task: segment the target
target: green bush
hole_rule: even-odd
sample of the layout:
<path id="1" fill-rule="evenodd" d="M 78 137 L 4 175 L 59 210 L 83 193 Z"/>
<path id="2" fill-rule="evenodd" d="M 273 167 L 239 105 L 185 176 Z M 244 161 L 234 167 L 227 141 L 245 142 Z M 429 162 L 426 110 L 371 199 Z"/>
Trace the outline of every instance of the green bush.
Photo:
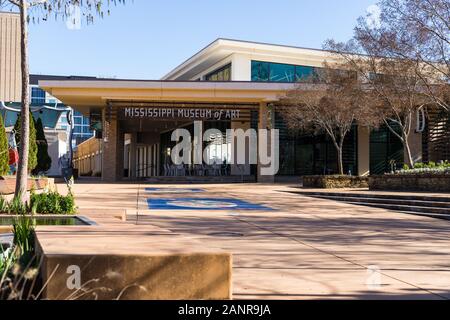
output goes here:
<path id="1" fill-rule="evenodd" d="M 2 116 L 0 114 L 0 176 L 2 176 L 6 175 L 9 171 L 9 160 L 8 141 L 6 132 Z"/>
<path id="2" fill-rule="evenodd" d="M 48 153 L 48 143 L 46 139 L 44 130 L 42 122 L 39 117 L 36 122 L 36 137 L 37 149 L 37 165 L 32 172 L 33 175 L 38 175 L 47 172 L 51 168 L 52 160 Z"/>
<path id="3" fill-rule="evenodd" d="M 440 163 L 438 163 L 431 161 L 427 163 L 422 163 L 420 162 L 415 164 L 413 169 L 441 169 L 450 168 L 450 162 L 447 160 Z M 410 168 L 405 165 L 406 166 L 402 169 L 405 170 L 410 170 Z"/>
<path id="4" fill-rule="evenodd" d="M 32 214 L 74 214 L 76 211 L 75 201 L 73 195 L 70 191 L 66 196 L 62 195 L 55 191 L 51 191 L 38 194 L 32 193 L 30 199 L 30 206 Z"/>
<path id="5" fill-rule="evenodd" d="M 58 215 L 69 214 L 76 214 L 76 208 L 74 196 L 71 190 L 66 196 L 62 195 L 55 191 L 49 191 L 37 194 L 32 191 L 30 198 L 30 204 L 21 202 L 19 197 L 15 198 L 9 203 L 4 197 L 0 195 L 0 213 L 5 213 L 19 215 L 24 215 L 29 213 L 34 214 L 54 214 Z"/>
<path id="6" fill-rule="evenodd" d="M 438 163 L 431 161 L 428 163 L 416 163 L 412 169 L 405 165 L 403 169 L 396 172 L 395 174 L 450 174 L 450 165 L 449 161 L 445 160 L 447 161 L 442 161 Z"/>
<path id="7" fill-rule="evenodd" d="M 416 163 L 414 166 L 415 169 L 420 169 L 424 168 L 424 164 L 422 163 Z"/>
<path id="8" fill-rule="evenodd" d="M 35 122 L 33 117 L 31 113 L 30 114 L 30 138 L 29 149 L 28 168 L 29 172 L 30 172 L 36 168 L 37 164 L 37 155 L 38 149 L 36 141 L 36 133 Z M 19 115 L 16 122 L 14 127 L 16 139 L 19 151 L 21 147 L 21 116 Z"/>

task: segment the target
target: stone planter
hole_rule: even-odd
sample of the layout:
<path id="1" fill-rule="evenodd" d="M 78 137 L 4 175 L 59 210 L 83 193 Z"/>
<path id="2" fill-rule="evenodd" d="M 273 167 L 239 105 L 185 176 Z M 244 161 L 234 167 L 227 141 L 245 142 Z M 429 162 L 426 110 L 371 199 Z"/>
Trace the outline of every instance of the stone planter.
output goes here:
<path id="1" fill-rule="evenodd" d="M 369 190 L 386 191 L 407 191 L 430 192 L 450 192 L 450 174 L 397 174 L 399 175 L 392 174 L 388 175 L 374 176 L 369 177 Z"/>
<path id="2" fill-rule="evenodd" d="M 304 176 L 303 179 L 303 187 L 306 188 L 330 189 L 349 188 L 368 188 L 368 177 L 348 176 Z"/>
<path id="3" fill-rule="evenodd" d="M 15 192 L 16 178 L 17 177 L 0 177 L 0 194 L 6 195 L 8 194 L 12 194 Z M 49 185 L 49 184 L 53 184 L 53 179 L 47 178 L 29 178 L 28 181 L 28 191 L 30 191 L 34 186 L 34 189 L 39 190 L 43 189 Z"/>

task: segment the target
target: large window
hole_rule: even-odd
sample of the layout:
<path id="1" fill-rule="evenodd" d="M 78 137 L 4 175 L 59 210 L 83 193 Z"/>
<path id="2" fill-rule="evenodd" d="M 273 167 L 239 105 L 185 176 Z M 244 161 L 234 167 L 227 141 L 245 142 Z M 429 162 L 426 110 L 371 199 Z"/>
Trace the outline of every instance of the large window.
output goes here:
<path id="1" fill-rule="evenodd" d="M 272 82 L 294 82 L 295 78 L 295 68 L 297 68 L 293 65 L 281 64 L 276 63 L 272 63 L 270 64 L 269 73 L 269 81 Z"/>
<path id="2" fill-rule="evenodd" d="M 401 169 L 404 162 L 404 150 L 401 141 L 386 126 L 382 126 L 377 130 L 373 130 L 370 135 L 370 173 L 374 175 L 380 175 L 391 171 L 394 169 Z M 395 124 L 391 124 L 400 135 L 400 128 L 396 128 Z"/>
<path id="3" fill-rule="evenodd" d="M 280 144 L 280 157 L 279 161 L 280 167 L 278 175 L 326 175 L 338 173 L 337 156 L 336 150 L 330 138 L 326 135 L 313 135 L 298 131 L 289 130 L 285 122 L 280 113 L 276 112 L 275 121 L 275 128 L 279 130 Z M 343 158 L 344 172 L 350 174 L 354 175 L 358 173 L 357 158 L 357 128 L 355 124 L 352 129 L 346 136 L 343 149 Z"/>
<path id="4" fill-rule="evenodd" d="M 231 81 L 231 64 L 229 64 L 216 70 L 212 72 L 205 76 L 205 80 L 208 81 Z"/>
<path id="5" fill-rule="evenodd" d="M 318 71 L 320 68 L 316 67 L 285 64 L 259 61 L 251 61 L 251 80 L 255 82 L 316 82 L 318 79 Z"/>
<path id="6" fill-rule="evenodd" d="M 253 61 L 251 63 L 251 77 L 252 81 L 260 82 L 269 81 L 269 62 Z"/>

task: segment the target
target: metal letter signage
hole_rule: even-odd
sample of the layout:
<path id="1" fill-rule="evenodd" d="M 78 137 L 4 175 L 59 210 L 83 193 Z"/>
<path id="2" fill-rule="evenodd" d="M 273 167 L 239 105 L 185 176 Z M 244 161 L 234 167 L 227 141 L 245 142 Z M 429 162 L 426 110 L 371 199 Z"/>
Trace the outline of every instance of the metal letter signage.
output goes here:
<path id="1" fill-rule="evenodd" d="M 139 120 L 150 119 L 168 120 L 172 119 L 176 120 L 178 119 L 201 120 L 235 120 L 240 118 L 240 110 L 230 109 L 219 109 L 197 108 L 168 108 L 160 107 L 162 108 L 134 107 L 127 107 L 119 110 L 119 118 L 124 120 L 133 119 Z"/>

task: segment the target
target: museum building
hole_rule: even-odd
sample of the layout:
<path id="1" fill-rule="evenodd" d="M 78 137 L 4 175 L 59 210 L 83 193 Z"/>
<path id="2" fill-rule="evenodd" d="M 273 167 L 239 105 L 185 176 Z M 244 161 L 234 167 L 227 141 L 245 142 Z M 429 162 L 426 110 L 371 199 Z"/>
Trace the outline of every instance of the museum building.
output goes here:
<path id="1" fill-rule="evenodd" d="M 296 88 L 307 91 L 316 90 L 317 82 L 311 80 L 324 63 L 338 62 L 335 55 L 323 50 L 223 39 L 217 39 L 164 76 L 161 80 L 137 80 L 101 79 L 40 81 L 39 86 L 64 103 L 90 118 L 91 127 L 96 133 L 94 137 L 79 145 L 74 158 L 75 166 L 81 175 L 100 175 L 104 181 L 136 180 L 169 177 L 185 178 L 206 177 L 219 181 L 231 180 L 270 182 L 282 177 L 321 174 L 332 174 L 337 172 L 337 156 L 331 141 L 324 135 L 314 135 L 288 130 L 284 121 L 277 110 L 278 102 L 287 91 Z M 366 127 L 355 125 L 345 140 L 344 157 L 344 173 L 355 175 L 379 174 L 392 170 L 392 166 L 403 166 L 404 152 L 401 142 L 385 127 L 372 132 Z M 279 129 L 279 172 L 273 176 L 261 175 L 262 163 L 250 163 L 243 165 L 234 165 L 236 154 L 232 148 L 233 144 L 226 135 L 227 129 Z M 203 148 L 208 148 L 207 157 L 219 166 L 205 164 L 179 167 L 171 163 L 170 154 L 176 143 L 171 138 L 172 132 L 179 127 L 194 133 L 194 124 L 200 122 L 202 133 L 213 128 L 223 132 L 203 142 Z M 416 161 L 427 160 L 432 155 L 444 160 L 449 158 L 449 146 L 434 142 L 430 132 L 434 125 L 430 121 L 422 130 L 418 129 L 410 136 L 413 157 Z"/>

